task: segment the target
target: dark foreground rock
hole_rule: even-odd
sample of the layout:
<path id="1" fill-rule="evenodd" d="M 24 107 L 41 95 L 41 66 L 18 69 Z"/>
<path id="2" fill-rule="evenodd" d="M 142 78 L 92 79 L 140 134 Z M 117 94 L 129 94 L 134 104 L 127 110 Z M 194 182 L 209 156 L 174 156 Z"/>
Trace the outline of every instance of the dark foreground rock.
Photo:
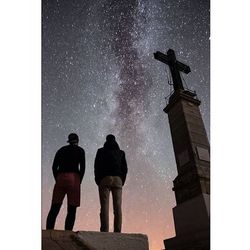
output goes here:
<path id="1" fill-rule="evenodd" d="M 149 249 L 147 236 L 142 234 L 135 234 L 113 233 L 105 233 L 84 231 L 74 232 L 70 231 L 50 230 L 42 230 L 42 250 L 147 250 Z"/>

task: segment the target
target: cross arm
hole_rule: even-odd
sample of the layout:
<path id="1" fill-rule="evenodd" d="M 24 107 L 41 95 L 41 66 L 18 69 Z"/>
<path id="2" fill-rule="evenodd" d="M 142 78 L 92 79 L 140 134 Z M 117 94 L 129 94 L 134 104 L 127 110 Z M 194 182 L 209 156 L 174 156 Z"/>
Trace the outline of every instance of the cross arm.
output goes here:
<path id="1" fill-rule="evenodd" d="M 172 54 L 170 53 L 173 51 L 169 50 L 170 51 L 169 55 L 171 54 L 171 56 L 169 56 L 162 53 L 158 51 L 155 54 L 154 52 L 154 57 L 155 59 L 160 61 L 164 63 L 165 64 L 170 65 L 175 65 L 178 70 L 183 72 L 187 74 L 191 72 L 191 71 L 190 67 L 185 64 L 180 62 L 176 60 L 174 53 L 173 55 L 174 51 Z M 173 58 L 170 58 L 171 57 Z"/>
<path id="2" fill-rule="evenodd" d="M 155 53 L 154 52 L 154 57 L 155 59 L 160 61 L 166 64 L 168 64 L 168 59 L 166 55 L 158 51 Z"/>
<path id="3" fill-rule="evenodd" d="M 185 64 L 178 61 L 176 61 L 176 65 L 179 71 L 181 71 L 187 74 L 191 72 L 191 71 L 190 67 Z"/>

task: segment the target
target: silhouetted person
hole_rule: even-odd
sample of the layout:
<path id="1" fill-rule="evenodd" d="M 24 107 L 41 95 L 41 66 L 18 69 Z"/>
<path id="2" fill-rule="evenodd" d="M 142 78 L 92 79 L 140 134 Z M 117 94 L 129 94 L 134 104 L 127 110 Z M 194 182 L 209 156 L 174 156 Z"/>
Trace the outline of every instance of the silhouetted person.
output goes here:
<path id="1" fill-rule="evenodd" d="M 109 195 L 112 191 L 113 202 L 114 218 L 114 232 L 121 232 L 122 220 L 122 212 L 121 208 L 122 200 L 122 188 L 125 182 L 127 173 L 127 165 L 125 156 L 125 152 L 120 149 L 115 139 L 115 136 L 110 134 L 106 137 L 106 141 L 103 148 L 98 149 L 95 160 L 95 166 L 94 164 L 95 174 L 95 181 L 99 188 L 99 195 L 101 208 L 100 215 L 101 226 L 100 231 L 103 232 L 109 232 Z"/>
<path id="2" fill-rule="evenodd" d="M 56 182 L 54 187 L 52 199 L 52 203 L 47 219 L 46 225 L 46 229 L 54 229 L 56 218 L 59 212 L 64 198 L 67 194 L 67 214 L 65 222 L 65 230 L 72 230 L 74 225 L 76 212 L 77 207 L 80 206 L 80 185 L 82 181 L 85 171 L 85 153 L 83 149 L 78 145 L 79 139 L 76 133 L 71 133 L 68 137 L 68 141 L 69 145 L 63 147 L 58 150 L 55 156 L 52 168 L 54 177 Z"/>

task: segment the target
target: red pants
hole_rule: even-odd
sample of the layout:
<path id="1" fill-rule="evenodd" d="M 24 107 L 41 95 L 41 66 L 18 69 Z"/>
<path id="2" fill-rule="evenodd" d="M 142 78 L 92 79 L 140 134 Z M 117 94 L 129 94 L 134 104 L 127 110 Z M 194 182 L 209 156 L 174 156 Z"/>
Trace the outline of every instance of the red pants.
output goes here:
<path id="1" fill-rule="evenodd" d="M 60 204 L 62 203 L 65 196 L 67 193 L 67 199 L 68 205 L 76 206 L 76 207 L 80 206 L 80 175 L 77 173 L 72 172 L 68 173 L 59 173 L 56 179 L 56 183 L 54 187 L 52 200 L 52 204 Z"/>

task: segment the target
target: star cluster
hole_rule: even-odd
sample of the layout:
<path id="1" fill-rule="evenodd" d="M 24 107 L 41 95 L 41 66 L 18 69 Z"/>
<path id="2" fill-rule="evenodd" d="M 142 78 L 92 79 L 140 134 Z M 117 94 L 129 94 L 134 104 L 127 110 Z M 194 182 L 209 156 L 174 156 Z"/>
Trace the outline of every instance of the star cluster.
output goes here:
<path id="1" fill-rule="evenodd" d="M 173 88 L 167 82 L 171 80 L 167 66 L 154 59 L 152 54 L 158 50 L 165 53 L 169 48 L 175 49 L 178 60 L 190 65 L 191 73 L 183 76 L 185 86 L 197 92 L 198 97 L 202 102 L 201 111 L 209 137 L 210 95 L 209 62 L 209 1 L 205 0 L 101 0 L 97 1 L 63 0 L 43 0 L 42 32 L 42 227 L 45 228 L 46 218 L 50 205 L 54 182 L 51 167 L 55 152 L 62 146 L 66 144 L 67 136 L 70 132 L 76 132 L 80 138 L 80 144 L 86 151 L 86 172 L 82 183 L 81 206 L 78 210 L 74 230 L 99 230 L 99 201 L 97 187 L 94 182 L 93 164 L 97 149 L 103 145 L 106 135 L 111 133 L 115 135 L 120 146 L 126 153 L 129 172 L 123 192 L 123 232 L 135 232 L 148 234 L 151 250 L 163 249 L 163 240 L 175 235 L 172 211 L 175 204 L 172 182 L 176 175 L 176 168 L 167 116 L 162 110 L 166 104 L 165 99 Z M 63 229 L 66 208 L 64 204 L 56 225 L 57 229 Z"/>

